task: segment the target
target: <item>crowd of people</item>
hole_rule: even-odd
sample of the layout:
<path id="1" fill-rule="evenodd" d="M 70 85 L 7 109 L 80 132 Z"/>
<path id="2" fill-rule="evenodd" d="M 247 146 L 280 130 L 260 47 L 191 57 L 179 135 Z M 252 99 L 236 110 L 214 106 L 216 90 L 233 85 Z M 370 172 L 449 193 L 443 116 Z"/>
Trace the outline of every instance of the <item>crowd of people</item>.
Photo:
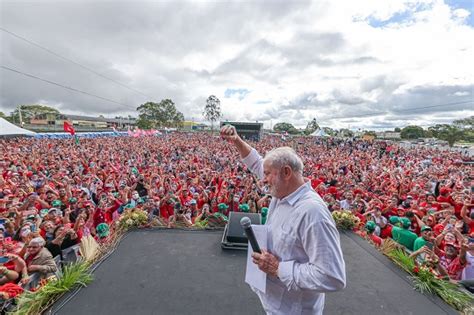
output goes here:
<path id="1" fill-rule="evenodd" d="M 56 273 L 55 257 L 61 256 L 63 250 L 80 243 L 82 238 L 91 235 L 99 242 L 106 242 L 121 214 L 129 209 L 143 209 L 153 218 L 157 218 L 168 227 L 197 227 L 210 222 L 226 222 L 229 211 L 259 212 L 265 221 L 271 197 L 265 183 L 257 180 L 246 168 L 233 148 L 219 137 L 203 133 L 182 133 L 176 132 L 155 137 L 133 138 L 129 137 L 85 139 L 78 145 L 71 139 L 58 140 L 17 138 L 0 140 L 0 251 L 0 295 L 5 299 L 13 297 L 21 291 L 16 287 L 33 288 L 38 281 Z M 274 136 L 267 136 L 262 141 L 251 144 L 262 154 L 278 146 L 292 146 L 303 159 L 305 177 L 323 198 L 331 211 L 340 210 L 350 211 L 361 219 L 361 233 L 377 246 L 390 237 L 404 247 L 422 264 L 429 264 L 437 275 L 456 281 L 474 280 L 474 167 L 464 162 L 461 153 L 441 152 L 431 148 L 405 149 L 394 143 L 352 140 L 308 138 L 283 139 Z"/>

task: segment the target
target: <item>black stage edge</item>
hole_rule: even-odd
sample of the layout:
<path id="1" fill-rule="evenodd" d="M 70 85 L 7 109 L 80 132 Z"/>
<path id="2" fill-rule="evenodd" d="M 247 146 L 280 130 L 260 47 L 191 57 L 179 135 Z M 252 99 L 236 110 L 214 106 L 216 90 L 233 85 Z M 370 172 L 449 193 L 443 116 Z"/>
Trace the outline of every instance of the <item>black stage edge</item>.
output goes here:
<path id="1" fill-rule="evenodd" d="M 220 246 L 222 231 L 146 230 L 129 232 L 116 250 L 99 265 L 94 272 L 94 282 L 87 287 L 64 297 L 49 310 L 48 314 L 111 314 L 115 315 L 144 314 L 264 314 L 259 300 L 244 281 L 246 251 L 229 250 L 223 251 Z M 341 233 L 341 240 L 347 272 L 347 288 L 339 292 L 326 294 L 325 314 L 459 314 L 436 296 L 426 296 L 414 291 L 406 274 L 364 240 L 351 233 Z"/>

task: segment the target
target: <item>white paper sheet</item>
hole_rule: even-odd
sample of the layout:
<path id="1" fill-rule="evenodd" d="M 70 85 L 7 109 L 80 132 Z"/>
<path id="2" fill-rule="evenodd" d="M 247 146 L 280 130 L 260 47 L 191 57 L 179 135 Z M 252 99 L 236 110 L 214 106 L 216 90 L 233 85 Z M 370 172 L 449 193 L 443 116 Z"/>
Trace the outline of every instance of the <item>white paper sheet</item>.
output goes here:
<path id="1" fill-rule="evenodd" d="M 266 293 L 266 282 L 267 274 L 261 271 L 256 264 L 253 263 L 251 256 L 253 252 L 250 242 L 248 245 L 248 251 L 246 271 L 245 278 L 245 282 L 254 288 L 257 289 L 263 293 Z M 268 227 L 264 225 L 252 225 L 252 228 L 260 248 L 268 249 Z"/>

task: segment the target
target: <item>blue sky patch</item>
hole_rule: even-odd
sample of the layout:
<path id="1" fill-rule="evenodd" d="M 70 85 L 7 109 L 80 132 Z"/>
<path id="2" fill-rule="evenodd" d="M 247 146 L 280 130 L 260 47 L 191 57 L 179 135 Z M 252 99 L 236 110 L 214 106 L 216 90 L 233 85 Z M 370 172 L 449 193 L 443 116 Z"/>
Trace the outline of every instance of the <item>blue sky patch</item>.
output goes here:
<path id="1" fill-rule="evenodd" d="M 369 17 L 366 22 L 371 26 L 375 28 L 382 28 L 392 24 L 406 23 L 411 21 L 413 18 L 413 13 L 422 11 L 430 8 L 430 6 L 426 4 L 416 4 L 409 9 L 402 12 L 395 13 L 393 16 L 386 20 L 380 20 L 373 17 Z M 452 10 L 459 9 L 464 9 L 472 13 L 467 17 L 465 22 L 470 26 L 474 26 L 473 8 L 473 0 L 445 0 L 445 3 L 450 6 Z"/>
<path id="2" fill-rule="evenodd" d="M 233 97 L 233 96 L 237 95 L 239 100 L 243 100 L 250 92 L 249 90 L 245 89 L 233 89 L 227 88 L 224 93 L 224 96 L 227 98 Z"/>
<path id="3" fill-rule="evenodd" d="M 394 24 L 402 23 L 406 22 L 410 20 L 412 16 L 412 12 L 407 10 L 407 11 L 402 12 L 394 14 L 390 19 L 384 21 L 378 20 L 372 17 L 371 16 L 368 20 L 369 25 L 375 28 L 381 28 L 386 26 L 390 24 Z"/>
<path id="4" fill-rule="evenodd" d="M 452 9 L 464 9 L 470 12 L 470 14 L 466 19 L 466 24 L 471 25 L 469 26 L 474 26 L 474 18 L 473 14 L 474 4 L 472 0 L 445 0 L 445 3 L 449 5 Z"/>

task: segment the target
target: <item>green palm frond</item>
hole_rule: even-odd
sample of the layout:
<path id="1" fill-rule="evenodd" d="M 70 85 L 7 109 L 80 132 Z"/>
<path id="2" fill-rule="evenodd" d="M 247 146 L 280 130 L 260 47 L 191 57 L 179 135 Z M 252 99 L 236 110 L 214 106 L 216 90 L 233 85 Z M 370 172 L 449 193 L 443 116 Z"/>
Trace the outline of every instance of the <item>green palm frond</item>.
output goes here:
<path id="1" fill-rule="evenodd" d="M 11 314 L 20 315 L 34 315 L 39 314 L 59 297 L 63 294 L 79 286 L 87 286 L 93 279 L 88 269 L 88 264 L 84 262 L 78 262 L 78 263 L 65 266 L 58 279 L 52 280 L 47 283 L 36 292 L 24 292 L 17 300 L 17 309 Z"/>

